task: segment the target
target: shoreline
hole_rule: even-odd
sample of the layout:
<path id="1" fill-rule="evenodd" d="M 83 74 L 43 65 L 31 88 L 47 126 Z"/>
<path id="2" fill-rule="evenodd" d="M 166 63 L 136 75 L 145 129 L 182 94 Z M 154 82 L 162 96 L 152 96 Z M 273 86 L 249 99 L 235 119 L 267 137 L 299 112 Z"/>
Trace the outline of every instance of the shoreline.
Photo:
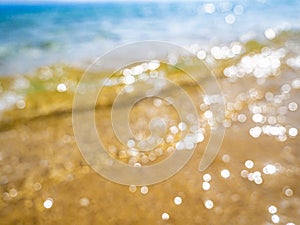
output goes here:
<path id="1" fill-rule="evenodd" d="M 26 58 L 19 58 L 17 57 L 13 59 L 7 58 L 2 59 L 2 64 L 8 63 L 13 68 L 19 67 L 23 68 L 13 72 L 13 69 L 3 69 L 7 72 L 0 71 L 0 80 L 13 77 L 36 74 L 36 72 L 42 68 L 53 67 L 53 66 L 62 65 L 80 70 L 84 70 L 98 58 L 108 53 L 112 50 L 119 47 L 136 42 L 141 42 L 137 40 L 136 41 L 112 43 L 106 43 L 109 47 L 102 49 L 101 53 L 92 52 L 92 54 L 85 51 L 77 59 L 68 57 L 68 55 L 66 51 L 58 52 L 51 56 L 51 50 L 38 53 L 40 54 L 44 53 L 45 55 L 50 54 L 47 58 L 51 60 L 43 59 L 46 57 L 42 57 L 43 60 L 39 60 L 35 62 L 36 58 L 32 58 L 33 65 L 18 64 L 18 61 L 24 61 L 30 64 Z M 184 41 L 184 42 L 173 41 L 174 44 L 188 49 L 191 53 L 197 55 L 197 52 L 202 51 L 209 55 L 212 47 L 217 46 L 223 47 L 233 45 L 235 42 L 248 49 L 244 52 L 246 53 L 252 50 L 258 49 L 263 46 L 277 46 L 283 44 L 284 41 L 288 41 L 291 37 L 291 41 L 299 39 L 300 28 L 289 29 L 285 28 L 276 30 L 276 38 L 269 40 L 263 33 L 249 34 L 245 33 L 239 37 L 229 39 L 226 41 L 220 39 L 212 40 L 203 40 L 199 42 L 192 43 Z M 114 70 L 114 64 L 112 61 L 110 65 L 104 65 L 104 70 L 109 71 Z M 99 44 L 92 48 L 94 49 L 101 48 Z M 168 43 L 165 39 L 159 40 L 160 41 Z M 122 58 L 117 58 L 116 60 L 122 61 Z M 79 52 L 71 53 L 77 55 Z M 91 50 L 91 46 L 87 49 Z M 142 54 L 140 58 L 143 58 Z M 149 39 L 148 41 L 153 39 Z"/>
<path id="2" fill-rule="evenodd" d="M 85 70 L 80 67 L 71 67 L 66 64 L 56 64 L 52 66 L 39 67 L 33 73 L 16 76 L 10 76 L 0 77 L 0 111 L 2 117 L 0 126 L 12 124 L 15 119 L 29 118 L 44 115 L 51 113 L 55 113 L 72 110 L 73 98 L 78 84 Z M 200 46 L 194 47 L 190 50 L 194 57 L 198 56 L 215 75 L 218 80 L 226 79 L 226 75 L 224 75 L 225 68 L 236 64 L 244 57 L 259 53 L 263 48 L 279 49 L 283 46 L 285 42 L 289 43 L 289 51 L 293 51 L 293 43 L 299 39 L 300 31 L 288 31 L 277 35 L 276 40 L 265 42 L 259 42 L 255 40 L 251 40 L 243 44 L 238 42 L 232 42 L 239 46 L 241 52 L 232 58 L 214 59 L 212 52 L 202 50 Z M 92 85 L 100 82 L 105 77 L 111 74 L 111 70 L 105 69 L 101 71 L 89 71 L 91 74 L 91 89 L 97 91 L 98 89 L 97 85 Z M 110 94 L 115 95 L 114 93 L 118 87 L 118 85 L 112 85 L 111 89 L 103 98 L 105 102 L 95 104 L 99 106 L 111 105 L 111 99 Z M 163 67 L 158 69 L 159 72 L 168 73 L 167 78 L 178 80 L 182 76 L 171 70 L 170 71 Z M 181 85 L 188 81 L 183 79 Z M 283 66 L 291 66 L 286 64 Z M 184 85 L 190 85 L 187 83 Z"/>

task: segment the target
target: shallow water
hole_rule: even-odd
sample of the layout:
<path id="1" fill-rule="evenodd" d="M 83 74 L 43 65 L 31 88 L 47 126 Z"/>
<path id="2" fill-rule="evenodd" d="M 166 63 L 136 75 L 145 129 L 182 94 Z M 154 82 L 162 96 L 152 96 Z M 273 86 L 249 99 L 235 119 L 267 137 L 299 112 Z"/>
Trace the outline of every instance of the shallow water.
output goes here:
<path id="1" fill-rule="evenodd" d="M 183 223 L 196 224 L 208 223 L 213 224 L 296 224 L 300 219 L 299 204 L 300 200 L 299 183 L 300 165 L 298 148 L 299 144 L 299 98 L 300 82 L 299 77 L 298 50 L 292 44 L 298 43 L 299 37 L 297 33 L 293 32 L 279 36 L 275 41 L 267 43 L 250 42 L 243 45 L 237 42 L 228 48 L 235 49 L 236 55 L 228 59 L 224 50 L 208 52 L 204 60 L 213 68 L 225 99 L 225 118 L 219 118 L 210 112 L 220 97 L 207 95 L 200 89 L 184 74 L 175 68 L 157 64 L 155 71 L 158 76 L 166 76 L 185 89 L 197 107 L 201 122 L 201 135 L 193 157 L 179 173 L 164 182 L 149 186 L 121 185 L 110 182 L 96 173 L 87 163 L 82 156 L 75 141 L 71 115 L 72 101 L 82 70 L 60 65 L 41 68 L 31 75 L 2 80 L 2 104 L 12 104 L 2 110 L 1 129 L 0 137 L 1 141 L 1 186 L 0 215 L 5 224 L 67 224 L 71 223 L 88 224 L 141 224 L 179 224 Z M 144 129 L 151 118 L 159 116 L 169 118 L 168 128 L 171 132 L 166 138 L 167 142 L 150 152 L 135 154 L 127 147 L 119 143 L 114 134 L 111 123 L 111 105 L 126 80 L 121 70 L 112 77 L 100 94 L 97 102 L 95 118 L 97 128 L 103 142 L 112 157 L 125 163 L 144 166 L 158 163 L 180 148 L 178 136 L 172 132 L 180 127 L 177 112 L 165 102 L 155 98 L 145 99 L 134 106 L 130 123 L 137 136 L 144 137 L 150 134 Z M 199 161 L 202 157 L 209 140 L 211 129 L 217 124 L 227 128 L 219 153 L 211 166 L 203 172 L 198 171 Z M 93 71 L 85 87 L 88 92 L 98 91 L 99 85 L 94 81 L 104 76 Z M 82 105 L 75 113 L 80 116 L 86 116 L 89 106 Z M 20 96 L 5 102 L 5 94 Z M 206 77 L 198 77 L 204 86 Z M 150 71 L 146 71 L 143 76 L 150 76 Z M 164 87 L 170 93 L 175 90 Z M 137 65 L 127 68 L 132 71 Z"/>

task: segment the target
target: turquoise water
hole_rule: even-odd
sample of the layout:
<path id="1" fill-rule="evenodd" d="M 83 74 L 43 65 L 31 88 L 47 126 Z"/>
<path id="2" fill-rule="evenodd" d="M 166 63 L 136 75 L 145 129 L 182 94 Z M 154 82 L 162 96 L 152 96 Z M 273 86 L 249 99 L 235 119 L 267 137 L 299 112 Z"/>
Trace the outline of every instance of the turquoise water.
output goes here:
<path id="1" fill-rule="evenodd" d="M 300 25 L 300 1 L 253 1 L 239 0 L 241 1 L 183 2 L 174 2 L 160 3 L 156 2 L 130 3 L 119 2 L 111 3 L 84 3 L 76 4 L 68 3 L 12 4 L 4 3 L 0 4 L 0 75 L 22 73 L 31 71 L 37 67 L 61 62 L 75 64 L 80 64 L 87 62 L 119 45 L 136 41 L 151 40 L 163 40 L 182 45 L 200 44 L 204 46 L 216 43 L 223 43 L 250 38 L 263 39 L 265 29 L 270 28 L 281 30 L 299 29 Z"/>

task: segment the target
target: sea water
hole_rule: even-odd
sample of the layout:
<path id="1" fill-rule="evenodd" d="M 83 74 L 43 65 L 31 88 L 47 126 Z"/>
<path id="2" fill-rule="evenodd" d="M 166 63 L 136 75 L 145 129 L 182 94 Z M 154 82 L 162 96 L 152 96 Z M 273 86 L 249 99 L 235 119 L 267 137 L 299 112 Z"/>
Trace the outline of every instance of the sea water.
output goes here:
<path id="1" fill-rule="evenodd" d="M 45 3 L 41 2 L 21 3 L 0 3 L 0 75 L 13 75 L 31 72 L 42 66 L 47 66 L 58 63 L 69 63 L 73 65 L 84 65 L 118 46 L 138 41 L 151 40 L 165 41 L 184 46 L 195 44 L 202 46 L 208 46 L 225 43 L 232 41 L 243 41 L 249 39 L 263 40 L 266 29 L 272 29 L 276 31 L 289 30 L 297 30 L 300 26 L 300 2 L 295 0 L 291 1 L 275 0 L 260 0 L 252 1 L 242 0 L 234 1 L 206 1 L 188 2 L 184 1 L 146 2 L 114 2 L 80 3 Z"/>

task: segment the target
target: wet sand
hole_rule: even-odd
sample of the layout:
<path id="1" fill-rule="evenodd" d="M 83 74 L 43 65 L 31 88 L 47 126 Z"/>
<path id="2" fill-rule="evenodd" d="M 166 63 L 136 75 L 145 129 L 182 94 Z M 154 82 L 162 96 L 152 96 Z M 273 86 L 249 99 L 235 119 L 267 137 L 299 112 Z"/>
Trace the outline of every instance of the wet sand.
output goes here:
<path id="1" fill-rule="evenodd" d="M 291 128 L 299 128 L 299 111 L 288 110 L 288 103 L 293 102 L 299 105 L 299 87 L 292 82 L 298 79 L 299 72 L 282 65 L 279 76 L 265 77 L 265 83 L 258 81 L 254 76 L 233 79 L 219 75 L 230 62 L 226 61 L 214 69 L 227 103 L 225 117 L 222 125 L 226 127 L 226 133 L 219 153 L 209 168 L 202 172 L 198 172 L 198 166 L 208 141 L 210 121 L 205 119 L 205 112 L 209 109 L 209 105 L 205 105 L 203 99 L 197 103 L 199 113 L 204 119 L 202 125 L 206 132 L 204 141 L 199 143 L 192 158 L 180 172 L 164 182 L 148 186 L 148 193 L 141 193 L 141 187 L 130 187 L 110 182 L 96 173 L 87 163 L 81 154 L 75 141 L 72 123 L 72 102 L 75 88 L 83 71 L 65 68 L 60 76 L 44 77 L 47 72 L 36 71 L 39 76 L 26 77 L 31 83 L 26 88 L 25 109 L 20 101 L 15 109 L 2 113 L 0 139 L 1 146 L 0 157 L 0 224 L 157 224 L 277 224 L 297 223 L 300 219 L 300 190 L 299 186 L 300 170 L 299 135 L 289 132 Z M 117 88 L 108 88 L 97 102 L 95 120 L 99 130 L 105 131 L 105 136 L 101 136 L 106 146 L 117 145 L 111 125 L 111 101 L 117 93 Z M 136 106 L 135 113 L 147 121 L 153 116 L 162 112 L 168 113 L 176 119 L 175 113 L 165 105 L 158 109 L 147 101 Z M 197 101 L 203 94 L 194 84 L 181 79 L 176 73 L 173 78 L 185 88 L 193 100 Z M 268 134 L 267 124 L 273 124 L 274 117 L 277 122 L 275 132 Z M 118 151 L 113 157 L 128 163 L 129 157 L 121 157 Z M 59 83 L 66 83 L 69 90 L 57 89 Z M 74 113 L 84 116 L 87 112 L 84 107 Z M 132 119 L 133 128 L 138 132 L 142 129 Z M 176 205 L 174 201 L 174 197 L 180 197 L 183 203 Z M 283 99 L 280 103 L 276 102 L 276 95 Z M 168 213 L 169 219 L 162 217 L 163 213 Z M 257 108 L 268 111 L 258 113 Z M 152 109 L 151 113 L 145 113 L 145 109 Z M 284 135 L 277 130 L 285 129 Z M 2 85 L 11 81 L 2 80 Z M 208 173 L 212 180 L 206 178 Z"/>
<path id="2" fill-rule="evenodd" d="M 91 169 L 82 157 L 75 143 L 73 136 L 71 116 L 68 112 L 60 115 L 38 118 L 16 126 L 12 129 L 1 132 L 1 190 L 2 194 L 1 205 L 1 224 L 151 224 L 245 224 L 265 224 L 271 221 L 271 215 L 268 211 L 269 205 L 276 205 L 282 222 L 299 221 L 300 196 L 299 185 L 300 164 L 298 151 L 299 139 L 294 139 L 287 144 L 277 142 L 271 137 L 254 140 L 248 135 L 243 135 L 248 131 L 236 125 L 227 131 L 221 150 L 213 164 L 204 172 L 197 171 L 199 160 L 203 152 L 203 147 L 199 147 L 191 160 L 184 169 L 167 181 L 149 187 L 149 192 L 145 195 L 141 194 L 139 187 L 134 194 L 128 190 L 128 186 L 124 186 L 109 182 Z M 241 171 L 245 169 L 244 162 L 249 159 L 253 160 L 255 164 L 251 171 L 261 171 L 267 162 L 280 163 L 281 168 L 276 174 L 268 175 L 263 175 L 263 184 L 256 184 L 241 176 Z M 210 190 L 206 191 L 202 189 L 202 177 L 204 173 L 209 173 L 212 177 Z M 52 198 L 54 202 L 51 209 L 44 208 L 43 203 L 47 198 Z M 228 179 L 221 178 L 220 171 L 227 168 L 231 174 Z M 205 208 L 204 201 L 210 198 L 214 203 L 214 207 L 210 209 Z M 173 199 L 179 195 L 183 201 L 181 205 L 175 205 Z M 170 215 L 169 221 L 163 221 L 160 215 L 165 212 Z M 289 197 L 284 194 L 286 188 L 292 189 L 294 193 Z M 12 197 L 13 190 L 17 190 L 17 195 Z M 107 109 L 98 109 L 107 114 Z M 85 197 L 89 203 L 85 206 Z M 228 155 L 231 159 L 227 162 Z"/>

